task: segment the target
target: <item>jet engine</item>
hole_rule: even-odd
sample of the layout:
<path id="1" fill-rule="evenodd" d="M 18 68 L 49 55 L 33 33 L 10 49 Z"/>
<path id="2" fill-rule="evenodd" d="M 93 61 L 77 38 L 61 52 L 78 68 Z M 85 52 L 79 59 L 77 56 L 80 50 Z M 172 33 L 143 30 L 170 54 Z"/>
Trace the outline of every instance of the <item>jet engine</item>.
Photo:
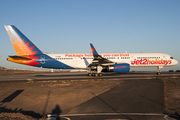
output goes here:
<path id="1" fill-rule="evenodd" d="M 115 64 L 111 66 L 108 67 L 108 71 L 117 72 L 129 72 L 130 68 L 130 65 L 127 63 L 122 63 L 118 64 Z"/>

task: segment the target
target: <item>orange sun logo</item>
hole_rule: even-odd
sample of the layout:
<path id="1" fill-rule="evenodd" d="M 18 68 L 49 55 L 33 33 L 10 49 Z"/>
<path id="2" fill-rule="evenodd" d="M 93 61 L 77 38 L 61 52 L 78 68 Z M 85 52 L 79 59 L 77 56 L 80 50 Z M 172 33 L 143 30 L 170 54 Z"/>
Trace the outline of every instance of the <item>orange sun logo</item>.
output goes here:
<path id="1" fill-rule="evenodd" d="M 23 60 L 21 64 L 25 64 L 34 66 L 35 65 L 39 64 L 39 62 L 34 61 L 40 57 L 33 56 L 39 51 L 32 51 L 34 47 L 35 46 L 29 47 L 29 43 L 31 42 L 26 43 L 25 45 L 24 40 L 24 38 L 19 44 L 17 37 L 14 43 L 10 37 L 10 39 L 13 45 L 17 55 L 20 56 L 32 59 L 30 60 Z M 19 60 L 18 63 L 20 62 Z"/>

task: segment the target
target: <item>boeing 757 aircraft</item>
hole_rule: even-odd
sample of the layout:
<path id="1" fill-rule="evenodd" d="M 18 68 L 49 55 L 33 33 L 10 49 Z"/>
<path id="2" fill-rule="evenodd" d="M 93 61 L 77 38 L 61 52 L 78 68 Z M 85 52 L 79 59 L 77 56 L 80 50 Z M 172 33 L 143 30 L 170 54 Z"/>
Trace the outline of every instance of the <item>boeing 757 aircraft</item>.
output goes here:
<path id="1" fill-rule="evenodd" d="M 131 66 L 132 67 L 158 67 L 157 74 L 160 74 L 160 68 L 162 68 L 168 66 L 173 66 L 178 64 L 178 61 L 174 59 L 174 58 L 167 54 L 161 53 L 98 53 L 92 44 L 90 44 L 91 50 L 92 50 L 92 54 L 86 53 L 78 53 L 50 54 L 44 53 L 39 49 L 22 33 L 14 26 L 12 25 L 5 25 L 5 28 L 8 34 L 13 45 L 17 55 L 10 56 L 7 60 L 13 62 L 21 64 L 33 66 L 38 67 L 56 69 L 85 69 L 89 70 L 88 76 L 102 76 L 102 72 L 121 72 L 119 73 L 129 72 Z"/>

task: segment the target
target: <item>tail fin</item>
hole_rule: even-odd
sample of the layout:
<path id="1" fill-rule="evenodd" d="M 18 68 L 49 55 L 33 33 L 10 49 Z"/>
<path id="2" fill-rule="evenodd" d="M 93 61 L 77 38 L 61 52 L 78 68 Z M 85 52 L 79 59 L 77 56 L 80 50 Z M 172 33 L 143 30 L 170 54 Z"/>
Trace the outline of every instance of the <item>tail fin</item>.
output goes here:
<path id="1" fill-rule="evenodd" d="M 12 25 L 5 25 L 5 28 L 8 34 L 13 45 L 17 55 L 19 56 L 32 55 L 34 56 L 36 54 L 43 54 L 29 39 L 14 26 Z"/>

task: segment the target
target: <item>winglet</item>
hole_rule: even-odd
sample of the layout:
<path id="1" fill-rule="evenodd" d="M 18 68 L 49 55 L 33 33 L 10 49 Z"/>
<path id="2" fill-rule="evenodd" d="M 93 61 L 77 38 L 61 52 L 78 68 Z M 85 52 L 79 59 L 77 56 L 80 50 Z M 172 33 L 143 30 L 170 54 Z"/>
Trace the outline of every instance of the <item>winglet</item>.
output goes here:
<path id="1" fill-rule="evenodd" d="M 94 57 L 96 56 L 100 56 L 99 55 L 93 45 L 90 43 L 91 49 Z"/>

